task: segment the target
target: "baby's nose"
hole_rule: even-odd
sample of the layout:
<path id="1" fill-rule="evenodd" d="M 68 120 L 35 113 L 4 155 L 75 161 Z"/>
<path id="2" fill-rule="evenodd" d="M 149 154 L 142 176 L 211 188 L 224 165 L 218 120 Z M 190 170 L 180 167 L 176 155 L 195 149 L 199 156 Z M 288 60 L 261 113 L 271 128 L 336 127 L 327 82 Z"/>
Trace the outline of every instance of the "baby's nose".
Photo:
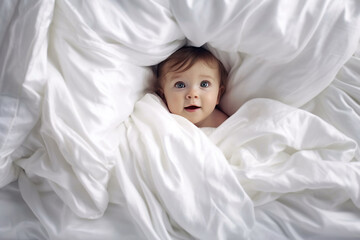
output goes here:
<path id="1" fill-rule="evenodd" d="M 195 99 L 199 98 L 198 91 L 195 89 L 190 89 L 186 96 L 187 99 L 191 99 L 195 98 Z"/>

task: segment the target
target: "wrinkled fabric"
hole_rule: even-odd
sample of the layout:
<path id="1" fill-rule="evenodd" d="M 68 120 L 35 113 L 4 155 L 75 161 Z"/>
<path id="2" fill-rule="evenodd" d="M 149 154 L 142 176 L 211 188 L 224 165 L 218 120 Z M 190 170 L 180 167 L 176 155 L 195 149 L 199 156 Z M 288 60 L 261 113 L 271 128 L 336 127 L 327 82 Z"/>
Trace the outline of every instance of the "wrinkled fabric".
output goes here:
<path id="1" fill-rule="evenodd" d="M 102 226 L 104 220 L 119 221 L 128 227 L 115 229 L 103 234 L 111 239 L 122 234 L 127 235 L 133 230 L 139 239 L 259 239 L 269 236 L 284 236 L 296 239 L 310 233 L 325 237 L 341 236 L 354 237 L 360 233 L 359 225 L 346 223 L 360 218 L 359 199 L 360 166 L 355 157 L 357 143 L 314 115 L 270 99 L 255 99 L 248 102 L 220 126 L 206 134 L 184 118 L 170 114 L 160 98 L 150 93 L 136 103 L 133 113 L 118 127 L 116 132 L 123 137 L 117 140 L 115 153 L 118 157 L 113 167 L 107 188 L 109 199 L 103 199 L 101 191 L 84 193 L 75 187 L 86 188 L 87 182 L 82 182 L 77 173 L 69 169 L 61 172 L 64 180 L 70 179 L 71 187 L 67 181 L 58 181 L 58 174 L 50 168 L 46 169 L 38 168 L 52 160 L 51 156 L 17 161 L 27 174 L 22 174 L 19 180 L 20 189 L 25 199 L 53 238 L 62 239 L 71 236 L 88 236 L 91 232 L 81 234 L 76 230 L 72 230 L 74 224 L 83 222 L 82 218 L 92 218 L 95 207 L 79 201 L 86 200 L 102 200 L 109 203 L 102 216 L 92 220 L 92 224 Z M 290 216 L 287 228 L 290 232 L 271 228 L 275 222 L 267 223 L 269 216 L 274 220 Z M 92 164 L 89 160 L 89 166 L 81 168 L 90 174 Z M 331 220 L 332 215 L 341 217 L 346 221 Z M 121 218 L 110 214 L 109 210 L 122 214 Z M 103 233 L 98 229 L 98 233 L 88 239 L 94 239 Z M 296 219 L 303 224 L 289 224 Z M 152 114 L 151 119 L 146 117 L 150 109 Z M 65 192 L 58 192 L 57 188 L 64 188 Z M 102 178 L 94 179 L 98 185 Z M 321 231 L 317 228 L 321 218 Z M 82 204 L 73 206 L 75 200 Z M 64 208 L 54 207 L 53 202 Z M 336 227 L 336 235 L 332 232 Z"/>
<path id="2" fill-rule="evenodd" d="M 356 157 L 358 150 L 358 144 L 321 119 L 309 113 L 269 99 L 254 99 L 246 103 L 222 125 L 208 135 L 209 137 L 224 154 L 242 186 L 253 202 L 255 209 L 256 222 L 251 239 L 266 239 L 270 236 L 277 239 L 285 236 L 288 239 L 340 239 L 344 238 L 355 239 L 359 236 L 360 202 L 360 163 Z M 283 228 L 278 229 L 278 222 Z"/>
<path id="3" fill-rule="evenodd" d="M 320 94 L 310 102 L 303 106 L 302 108 L 319 116 L 337 128 L 360 144 L 360 129 L 356 123 L 360 121 L 360 83 L 359 79 L 360 75 L 360 56 L 357 51 L 341 69 L 336 76 L 332 84 L 328 87 Z M 358 150 L 356 154 L 358 159 L 360 159 L 360 150 Z"/>
<path id="4" fill-rule="evenodd" d="M 46 81 L 47 73 L 47 60 L 46 53 L 48 44 L 47 37 L 48 29 L 51 22 L 53 11 L 54 1 L 35 1 L 3 1 L 0 6 L 1 12 L 1 19 L 4 18 L 1 25 L 0 48 L 0 115 L 0 154 L 1 158 L 0 179 L 0 186 L 3 186 L 16 179 L 18 174 L 18 168 L 10 163 L 14 160 L 11 155 L 14 150 L 19 148 L 40 117 L 43 88 Z"/>
<path id="5" fill-rule="evenodd" d="M 231 239 L 238 238 L 247 239 L 253 224 L 253 207 L 252 203 L 236 179 L 222 153 L 191 123 L 177 116 L 173 119 L 159 97 L 148 94 L 135 105 L 135 109 L 129 120 L 125 122 L 121 130 L 124 134 L 120 142 L 120 162 L 117 166 L 117 178 L 125 197 L 130 204 L 129 208 L 134 215 L 137 223 L 150 239 L 169 239 L 173 236 L 179 235 L 186 239 Z M 178 232 L 173 228 L 173 224 L 183 231 Z M 147 117 L 149 110 L 152 114 L 151 118 Z M 165 208 L 167 215 L 163 214 Z"/>
<path id="6" fill-rule="evenodd" d="M 5 0 L 0 2 L 0 199 L 3 210 L 0 215 L 0 235 L 12 239 L 30 238 L 45 239 L 250 239 L 356 239 L 359 235 L 359 121 L 359 63 L 360 4 L 357 0 L 337 1 L 262 1 L 192 1 L 153 0 L 145 1 L 31 0 L 27 1 Z M 159 99 L 144 94 L 153 91 L 155 78 L 151 68 L 183 45 L 204 46 L 216 55 L 229 71 L 228 87 L 219 106 L 232 117 L 217 129 L 200 130 L 177 116 L 170 115 Z"/>
<path id="7" fill-rule="evenodd" d="M 360 30 L 359 26 L 360 16 L 360 5 L 354 1 L 297 1 L 290 2 L 283 0 L 274 2 L 261 0 L 249 1 L 184 1 L 179 1 L 173 0 L 171 6 L 180 27 L 192 45 L 200 46 L 206 43 L 221 52 L 232 53 L 230 60 L 220 54 L 220 59 L 226 63 L 231 62 L 231 69 L 227 91 L 222 100 L 221 106 L 228 114 L 232 114 L 245 102 L 253 98 L 263 97 L 275 99 L 297 107 L 301 106 L 316 96 L 331 83 L 339 69 L 351 56 L 358 46 Z M 234 58 L 240 58 L 234 62 Z"/>

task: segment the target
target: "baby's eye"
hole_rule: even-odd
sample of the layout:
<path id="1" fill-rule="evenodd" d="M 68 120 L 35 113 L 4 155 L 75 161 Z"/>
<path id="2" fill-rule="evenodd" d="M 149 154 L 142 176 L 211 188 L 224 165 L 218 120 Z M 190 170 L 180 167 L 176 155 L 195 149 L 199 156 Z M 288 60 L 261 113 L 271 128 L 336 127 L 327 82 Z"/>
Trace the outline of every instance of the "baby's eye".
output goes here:
<path id="1" fill-rule="evenodd" d="M 206 88 L 210 86 L 210 82 L 206 80 L 205 80 L 201 82 L 200 85 L 201 87 Z"/>
<path id="2" fill-rule="evenodd" d="M 176 87 L 174 88 L 185 88 L 185 83 L 180 81 L 178 82 L 176 82 L 174 86 Z"/>

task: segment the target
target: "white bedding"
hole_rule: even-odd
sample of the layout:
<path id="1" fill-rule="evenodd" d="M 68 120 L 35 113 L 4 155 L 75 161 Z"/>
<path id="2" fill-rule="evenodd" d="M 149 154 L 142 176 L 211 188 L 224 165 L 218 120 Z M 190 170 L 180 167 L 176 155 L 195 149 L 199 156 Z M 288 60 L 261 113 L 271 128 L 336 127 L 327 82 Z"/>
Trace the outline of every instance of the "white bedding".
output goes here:
<path id="1" fill-rule="evenodd" d="M 358 239 L 360 235 L 360 150 L 360 52 L 358 48 L 360 33 L 360 4 L 357 0 L 291 1 L 172 1 L 160 0 L 154 1 L 6 0 L 0 3 L 0 202 L 3 209 L 0 214 L 0 239 Z M 217 129 L 199 129 L 183 118 L 170 114 L 159 98 L 151 94 L 154 78 L 151 68 L 184 44 L 199 46 L 204 45 L 222 61 L 230 73 L 228 88 L 219 106 L 231 117 Z"/>

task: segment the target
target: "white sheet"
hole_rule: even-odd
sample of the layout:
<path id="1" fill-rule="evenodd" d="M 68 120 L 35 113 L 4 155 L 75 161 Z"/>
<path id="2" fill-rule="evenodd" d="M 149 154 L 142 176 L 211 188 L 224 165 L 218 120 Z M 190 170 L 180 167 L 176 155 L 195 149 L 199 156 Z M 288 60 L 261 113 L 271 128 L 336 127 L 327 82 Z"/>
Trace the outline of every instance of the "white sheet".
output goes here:
<path id="1" fill-rule="evenodd" d="M 356 239 L 359 235 L 359 147 L 359 69 L 358 52 L 360 17 L 358 1 L 242 1 L 114 1 L 54 0 L 0 1 L 0 187 L 0 198 L 9 210 L 0 214 L 1 223 L 12 219 L 11 225 L 0 225 L 0 235 L 13 239 L 36 237 L 40 239 L 100 238 L 117 239 L 121 236 L 125 239 L 182 239 L 201 238 L 230 239 L 234 236 L 253 239 L 273 238 L 337 239 L 345 237 Z M 133 112 L 135 103 L 150 91 L 154 81 L 150 66 L 159 62 L 184 44 L 199 46 L 203 44 L 222 60 L 230 73 L 229 85 L 220 106 L 229 114 L 237 114 L 207 137 L 198 129 L 175 116 L 171 116 L 154 100 L 141 100 L 137 106 L 142 110 Z M 151 158 L 144 159 L 140 149 L 148 151 L 156 159 L 163 156 L 161 164 L 144 166 Z M 195 170 L 204 167 L 205 156 L 217 164 L 206 166 L 209 175 L 200 175 Z M 208 226 L 202 218 L 219 206 Z M 145 106 L 154 106 L 164 118 L 156 118 Z M 184 153 L 195 158 L 190 168 L 190 161 L 179 161 Z M 289 106 L 300 107 L 323 118 L 319 118 Z M 178 181 L 178 176 L 184 176 L 180 185 L 167 185 Z M 278 100 L 288 105 L 270 100 L 251 100 L 255 98 L 265 98 Z M 24 201 L 11 201 L 12 197 L 22 196 Z M 176 168 L 164 168 L 175 160 Z M 184 192 L 193 194 L 183 202 Z M 177 126 L 176 136 L 168 125 Z M 32 210 L 17 211 L 16 205 Z M 210 153 L 205 155 L 192 145 Z M 171 157 L 164 155 L 171 148 Z M 18 184 L 7 185 L 18 179 Z M 215 201 L 209 201 L 210 194 Z M 235 221 L 243 223 L 231 225 Z"/>
<path id="2" fill-rule="evenodd" d="M 257 99 L 247 102 L 229 119 L 207 137 L 199 129 L 182 117 L 170 114 L 160 99 L 154 95 L 147 95 L 136 104 L 131 117 L 116 128 L 120 137 L 115 143 L 118 147 L 113 154 L 119 156 L 107 173 L 101 174 L 96 162 L 88 158 L 85 166 L 72 164 L 72 169 L 65 166 L 56 166 L 62 161 L 54 161 L 54 156 L 66 155 L 66 150 L 61 149 L 59 154 L 35 156 L 16 161 L 27 173 L 21 175 L 19 185 L 24 198 L 52 238 L 63 239 L 72 236 L 94 239 L 104 234 L 110 238 L 121 235 L 139 234 L 149 239 L 260 239 L 267 236 L 280 234 L 292 238 L 300 237 L 297 232 L 307 232 L 321 234 L 324 239 L 330 237 L 356 237 L 360 232 L 359 225 L 347 223 L 359 217 L 359 190 L 360 164 L 354 158 L 357 144 L 320 119 L 308 113 L 268 99 Z M 106 234 L 107 228 L 101 230 L 94 236 L 86 224 L 90 219 L 102 216 L 96 225 L 101 225 L 104 220 L 117 221 L 118 216 L 110 215 L 109 210 L 127 217 L 131 227 L 113 230 Z M 262 216 L 272 210 L 272 218 L 281 218 L 294 215 L 288 222 L 298 218 L 301 225 L 291 225 L 286 233 L 272 229 Z M 96 191 L 88 186 L 90 181 L 99 188 L 104 180 L 107 175 L 106 192 Z M 72 149 L 80 155 L 88 153 L 80 147 Z M 81 233 L 74 229 L 74 224 L 82 226 L 86 230 Z M 46 141 L 47 149 L 58 146 L 55 142 Z M 313 218 L 314 212 L 320 212 L 329 207 L 328 214 L 322 213 Z M 332 215 L 340 216 L 348 221 L 327 218 Z M 317 226 L 320 218 L 322 223 L 320 232 Z M 268 205 L 275 205 L 277 210 L 269 209 Z M 144 118 L 150 111 L 152 118 Z M 109 202 L 111 207 L 105 212 Z M 255 217 L 261 217 L 257 222 Z"/>
<path id="3" fill-rule="evenodd" d="M 360 75 L 360 55 L 359 49 L 341 69 L 338 73 L 331 85 L 309 103 L 305 104 L 302 108 L 314 113 L 334 126 L 353 139 L 360 145 L 360 128 L 357 123 L 360 121 L 360 83 L 359 79 Z M 356 154 L 358 159 L 360 158 L 360 150 L 358 150 Z"/>

